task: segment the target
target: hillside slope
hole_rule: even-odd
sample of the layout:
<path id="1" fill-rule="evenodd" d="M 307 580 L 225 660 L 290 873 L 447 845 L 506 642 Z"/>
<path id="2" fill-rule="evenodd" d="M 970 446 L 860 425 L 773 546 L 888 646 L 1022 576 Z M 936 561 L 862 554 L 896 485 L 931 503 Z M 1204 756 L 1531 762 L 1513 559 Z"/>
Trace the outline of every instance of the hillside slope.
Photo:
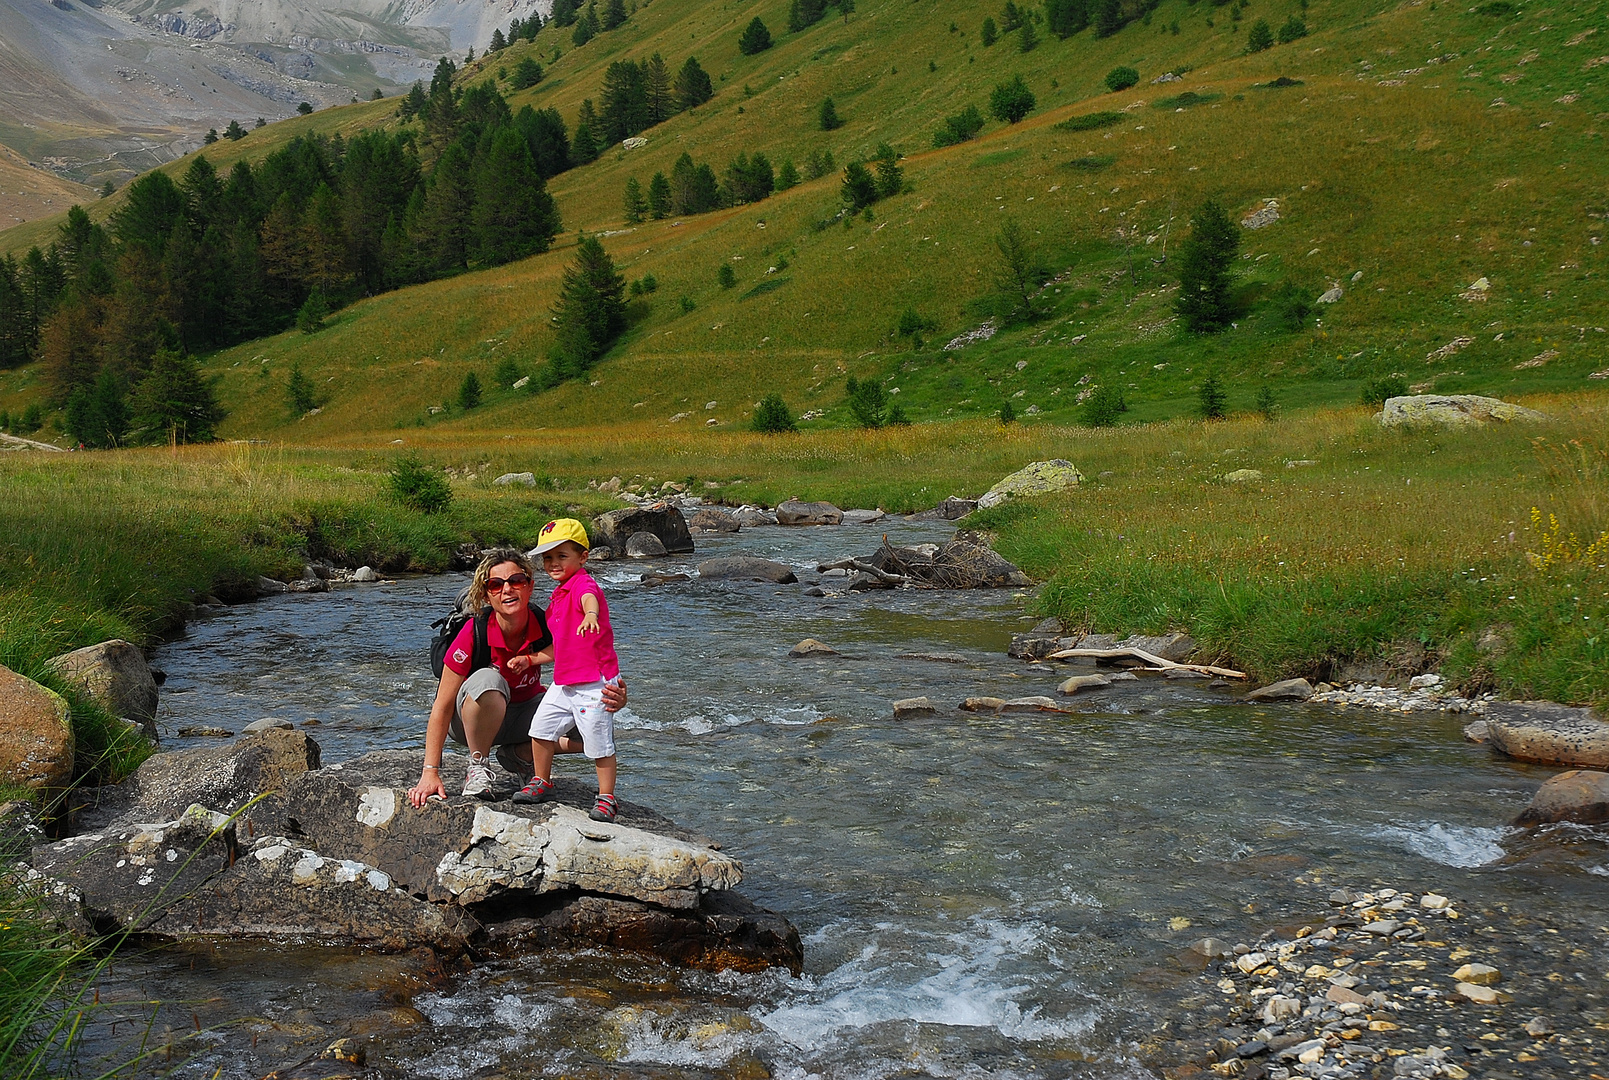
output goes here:
<path id="1" fill-rule="evenodd" d="M 974 6 L 873 1 L 797 34 L 785 33 L 787 5 L 658 0 L 580 49 L 554 30 L 472 66 L 466 81 L 496 78 L 528 54 L 541 58 L 549 77 L 509 103 L 556 107 L 571 125 L 583 98 L 597 99 L 607 63 L 660 51 L 673 68 L 694 54 L 717 81 L 714 100 L 649 130 L 641 149 L 616 148 L 551 182 L 567 229 L 597 231 L 627 277 L 655 276 L 660 287 L 636 305 L 634 324 L 589 379 L 535 397 L 500 388 L 468 419 L 450 403 L 469 370 L 487 382 L 502 358 L 533 371 L 552 345 L 548 317 L 570 246 L 522 262 L 376 297 L 343 310 L 324 331 L 256 341 L 210 358 L 233 434 L 313 440 L 358 438 L 423 426 L 514 428 L 608 422 L 741 424 L 764 391 L 842 423 L 843 376 L 880 377 L 916 420 L 994 413 L 1009 399 L 1019 412 L 1076 420 L 1078 396 L 1101 384 L 1124 389 L 1132 420 L 1186 412 L 1205 373 L 1226 379 L 1236 409 L 1267 384 L 1283 407 L 1356 399 L 1361 382 L 1394 373 L 1422 389 L 1513 394 L 1601 386 L 1587 379 L 1609 368 L 1602 255 L 1604 165 L 1600 132 L 1603 6 L 1456 9 L 1318 0 L 1304 12 L 1311 36 L 1246 56 L 1247 27 L 1261 17 L 1277 28 L 1297 9 L 1257 0 L 1245 10 L 1172 0 L 1109 38 L 1048 36 L 1024 54 L 1012 35 L 984 48 Z M 906 193 L 876 204 L 869 219 L 841 220 L 838 172 L 741 208 L 625 227 L 620 206 L 627 177 L 646 182 L 685 152 L 721 171 L 740 152 L 764 151 L 775 164 L 829 150 L 840 167 L 886 141 L 905 154 Z M 1177 246 L 1195 206 L 1212 196 L 1237 219 L 1272 205 L 1279 220 L 1243 234 L 1239 281 L 1247 316 L 1218 336 L 1186 335 L 1172 314 Z M 997 232 L 1009 218 L 1022 223 L 1053 273 L 1038 320 L 953 351 L 941 345 L 989 318 Z M 989 123 L 980 139 L 938 151 L 929 147 L 944 117 L 987 100 L 993 85 L 1021 74 L 1039 103 L 1020 125 Z M 1342 294 L 1296 332 L 1276 326 L 1258 299 L 1287 282 L 1309 300 L 1337 286 Z M 292 362 L 313 377 L 326 399 L 316 416 L 286 416 L 283 387 Z M 367 103 L 298 119 L 296 131 L 381 123 L 388 103 Z M 737 33 L 758 14 L 778 43 L 755 57 L 737 53 Z M 1101 79 L 1120 62 L 1142 74 L 1134 90 L 1108 95 Z M 0 380 L 0 407 L 28 398 L 29 371 Z M 1100 111 L 1120 114 L 1113 125 L 1072 132 L 1058 122 Z M 248 154 L 284 137 L 276 123 L 227 151 Z M 830 94 L 846 126 L 820 132 L 815 111 Z M 907 309 L 923 324 L 920 344 L 895 332 Z M 721 263 L 734 267 L 735 288 L 716 284 Z"/>

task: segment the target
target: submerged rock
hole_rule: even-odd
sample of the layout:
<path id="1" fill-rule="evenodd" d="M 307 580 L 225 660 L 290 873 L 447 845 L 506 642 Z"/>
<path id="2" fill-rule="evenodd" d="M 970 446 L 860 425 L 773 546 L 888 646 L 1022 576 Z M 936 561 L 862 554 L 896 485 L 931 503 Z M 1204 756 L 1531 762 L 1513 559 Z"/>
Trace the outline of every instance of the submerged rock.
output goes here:
<path id="1" fill-rule="evenodd" d="M 141 650 L 128 641 L 114 639 L 55 657 L 47 663 L 50 668 L 64 678 L 79 684 L 98 703 L 113 715 L 139 724 L 150 739 L 158 738 L 155 722 L 158 703 L 157 684 Z"/>
<path id="2" fill-rule="evenodd" d="M 788 655 L 793 658 L 823 657 L 840 655 L 836 649 L 811 637 L 802 640 L 790 649 Z"/>
<path id="3" fill-rule="evenodd" d="M 219 750 L 162 755 L 143 766 L 131 791 L 101 800 L 102 812 L 121 806 L 123 814 L 90 832 L 32 850 L 30 881 L 67 924 L 98 933 L 129 929 L 177 938 L 310 936 L 340 944 L 420 945 L 491 955 L 548 945 L 596 944 L 660 955 L 695 967 L 801 968 L 798 934 L 787 921 L 729 892 L 742 880 L 742 865 L 707 837 L 685 830 L 645 807 L 622 801 L 615 823 L 595 823 L 587 815 L 594 789 L 578 780 L 559 778 L 555 802 L 523 807 L 507 802 L 518 781 L 507 775 L 492 801 L 449 798 L 413 808 L 406 793 L 418 776 L 418 751 L 379 751 L 327 768 L 317 768 L 317 747 L 301 733 L 272 731 Z M 204 792 L 203 801 L 176 813 L 153 816 L 182 791 Z M 461 785 L 466 759 L 448 754 L 442 768 L 449 791 Z M 298 741 L 304 768 L 293 768 Z"/>
<path id="4" fill-rule="evenodd" d="M 910 515 L 910 520 L 940 520 L 953 521 L 964 517 L 978 508 L 978 500 L 968 499 L 952 496 L 947 498 L 931 509 Z"/>

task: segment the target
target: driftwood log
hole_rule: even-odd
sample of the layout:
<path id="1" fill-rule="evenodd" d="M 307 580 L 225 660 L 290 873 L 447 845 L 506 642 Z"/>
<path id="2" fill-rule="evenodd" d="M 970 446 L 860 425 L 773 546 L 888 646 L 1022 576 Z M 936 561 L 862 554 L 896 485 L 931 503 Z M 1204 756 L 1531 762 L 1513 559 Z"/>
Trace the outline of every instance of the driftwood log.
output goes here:
<path id="1" fill-rule="evenodd" d="M 1049 654 L 1048 659 L 1094 658 L 1099 659 L 1137 659 L 1151 666 L 1150 670 L 1186 669 L 1222 677 L 1242 679 L 1249 678 L 1246 673 L 1216 666 L 1173 662 L 1142 649 L 1130 646 L 1121 646 L 1110 648 L 1069 648 Z"/>

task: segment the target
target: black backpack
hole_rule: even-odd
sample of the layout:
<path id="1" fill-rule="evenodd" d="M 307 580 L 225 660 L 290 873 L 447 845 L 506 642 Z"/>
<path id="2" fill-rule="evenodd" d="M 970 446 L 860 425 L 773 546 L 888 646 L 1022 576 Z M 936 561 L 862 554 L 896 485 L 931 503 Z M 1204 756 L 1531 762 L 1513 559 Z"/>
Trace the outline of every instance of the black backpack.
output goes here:
<path id="1" fill-rule="evenodd" d="M 491 616 L 491 608 L 485 608 L 473 616 L 466 611 L 468 591 L 467 587 L 459 596 L 452 612 L 433 622 L 431 626 L 435 633 L 431 640 L 430 650 L 432 671 L 437 678 L 441 676 L 447 651 L 466 623 L 473 622 L 470 672 L 492 665 L 488 636 L 488 623 Z M 542 630 L 541 638 L 537 644 L 538 650 L 552 643 L 543 612 L 533 601 L 528 608 Z"/>

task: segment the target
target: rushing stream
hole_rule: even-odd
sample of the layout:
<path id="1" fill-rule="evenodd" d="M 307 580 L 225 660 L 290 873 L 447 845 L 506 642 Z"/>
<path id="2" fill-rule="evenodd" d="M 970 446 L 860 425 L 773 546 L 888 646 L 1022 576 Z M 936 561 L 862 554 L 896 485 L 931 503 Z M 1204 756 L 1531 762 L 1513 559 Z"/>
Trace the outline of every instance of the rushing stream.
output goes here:
<path id="1" fill-rule="evenodd" d="M 1201 978 L 1178 957 L 1202 935 L 1250 942 L 1268 928 L 1324 913 L 1333 886 L 1442 891 L 1471 912 L 1510 913 L 1526 928 L 1499 935 L 1515 980 L 1525 965 L 1560 1029 L 1607 1023 L 1598 993 L 1609 970 L 1609 848 L 1587 829 L 1527 835 L 1504 827 L 1550 771 L 1504 762 L 1460 738 L 1460 717 L 1242 703 L 1229 690 L 1147 678 L 1073 699 L 1074 713 L 960 714 L 895 723 L 889 702 L 921 694 L 946 707 L 969 695 L 1050 694 L 1066 666 L 1025 664 L 1004 655 L 1010 635 L 1031 625 L 1022 593 L 897 591 L 810 599 L 804 586 L 689 582 L 645 589 L 637 581 L 647 562 L 595 566 L 607 590 L 633 704 L 620 720 L 621 794 L 718 838 L 746 864 L 745 894 L 792 919 L 807 942 L 804 976 L 695 973 L 600 951 L 549 953 L 433 976 L 412 956 L 253 944 L 177 947 L 117 958 L 106 978 L 87 1053 L 109 1061 L 193 1030 L 180 1075 L 252 1079 L 350 1033 L 373 1037 L 370 1060 L 418 1077 L 634 1076 L 639 1077 L 1152 1076 L 1136 1049 L 1164 1019 L 1199 1004 Z M 433 686 L 426 654 L 428 623 L 451 603 L 464 574 L 269 599 L 192 626 L 188 638 L 159 649 L 165 748 L 206 744 L 174 735 L 181 725 L 241 726 L 269 715 L 308 725 L 328 764 L 380 747 L 419 747 Z M 816 561 L 873 550 L 881 528 L 761 529 L 699 542 L 699 556 L 746 551 L 793 563 L 808 583 Z M 894 542 L 942 541 L 949 527 L 898 523 L 886 528 Z M 844 653 L 824 660 L 788 660 L 788 646 L 811 636 Z M 695 557 L 669 557 L 654 568 L 691 571 Z M 560 771 L 589 776 L 585 760 L 567 758 Z M 1554 954 L 1563 980 L 1544 980 Z"/>

